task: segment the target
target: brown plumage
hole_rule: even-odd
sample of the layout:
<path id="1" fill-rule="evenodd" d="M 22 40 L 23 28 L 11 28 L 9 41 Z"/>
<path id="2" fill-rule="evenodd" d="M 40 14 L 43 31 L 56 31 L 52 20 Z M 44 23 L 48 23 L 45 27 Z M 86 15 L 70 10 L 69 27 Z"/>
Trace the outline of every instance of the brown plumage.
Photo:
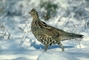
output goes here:
<path id="1" fill-rule="evenodd" d="M 38 41 L 40 41 L 43 45 L 44 43 L 45 48 L 44 51 L 46 51 L 50 45 L 51 47 L 52 44 L 56 44 L 61 45 L 59 46 L 63 49 L 61 50 L 64 51 L 64 47 L 62 45 L 60 41 L 69 40 L 67 39 L 81 38 L 83 37 L 83 35 L 71 33 L 66 32 L 60 29 L 53 27 L 49 25 L 48 25 L 44 22 L 39 19 L 39 16 L 36 10 L 34 9 L 32 9 L 29 13 L 29 15 L 30 13 L 33 18 L 33 20 L 31 24 L 31 28 L 32 32 Z"/>

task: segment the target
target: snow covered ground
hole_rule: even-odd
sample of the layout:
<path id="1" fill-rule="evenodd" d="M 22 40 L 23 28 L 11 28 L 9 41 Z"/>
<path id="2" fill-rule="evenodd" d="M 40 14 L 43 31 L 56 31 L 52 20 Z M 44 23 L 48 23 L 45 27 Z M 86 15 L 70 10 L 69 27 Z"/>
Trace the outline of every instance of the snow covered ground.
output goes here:
<path id="1" fill-rule="evenodd" d="M 87 23 L 89 20 L 89 18 L 83 18 L 89 16 L 89 7 L 87 7 L 88 3 L 87 4 L 86 0 L 76 1 L 76 0 L 69 4 L 67 0 L 57 0 L 55 1 L 60 2 L 62 8 L 63 7 L 65 9 L 69 8 L 70 13 L 69 15 L 64 11 L 59 9 L 57 16 L 56 16 L 52 18 L 48 21 L 45 21 L 46 23 L 50 25 L 66 31 L 76 33 L 83 34 L 84 36 L 84 38 L 80 41 L 75 39 L 73 40 L 62 41 L 63 46 L 64 44 L 65 50 L 66 51 L 61 51 L 61 50 L 60 46 L 56 45 L 54 45 L 50 46 L 46 53 L 45 51 L 44 53 L 44 46 L 39 42 L 36 39 L 33 35 L 31 31 L 31 25 L 32 17 L 27 13 L 34 7 L 38 10 L 36 11 L 40 11 L 38 6 L 39 2 L 39 0 L 35 1 L 36 0 L 30 0 L 30 2 L 28 3 L 29 0 L 7 0 L 7 3 L 5 11 L 3 15 L 0 13 L 1 14 L 0 17 L 0 60 L 89 60 L 89 25 L 88 27 Z M 82 11 L 82 15 L 80 17 L 76 11 L 80 11 L 80 10 Z M 74 6 L 77 8 L 74 10 L 71 8 L 69 7 L 73 7 Z M 1 35 L 2 31 L 4 35 L 5 32 L 7 34 L 2 36 L 4 37 L 1 37 L 2 33 Z M 20 8 L 19 5 L 22 4 L 23 6 L 23 8 Z M 15 9 L 17 13 L 16 12 L 13 16 L 13 13 Z M 83 6 L 82 6 L 82 2 L 86 3 L 86 5 L 83 4 Z M 62 17 L 59 21 L 59 19 L 62 15 Z M 22 9 L 22 12 L 20 12 L 21 10 L 19 9 Z M 3 27 L 1 29 L 1 26 L 5 26 Z M 4 3 L 6 0 L 3 0 Z M 66 18 L 65 15 L 68 15 Z M 40 19 L 44 21 L 42 18 Z M 68 1 L 73 1 L 71 0 L 70 0 Z M 8 13 L 6 12 L 9 11 Z M 9 39 L 8 37 L 9 35 Z M 82 9 L 83 8 L 85 9 Z"/>

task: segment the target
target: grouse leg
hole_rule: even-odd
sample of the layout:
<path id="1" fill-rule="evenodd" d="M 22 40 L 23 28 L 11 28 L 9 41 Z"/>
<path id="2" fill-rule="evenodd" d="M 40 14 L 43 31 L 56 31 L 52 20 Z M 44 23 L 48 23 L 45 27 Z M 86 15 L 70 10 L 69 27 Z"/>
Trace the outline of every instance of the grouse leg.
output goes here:
<path id="1" fill-rule="evenodd" d="M 64 50 L 64 46 L 60 43 L 62 42 L 58 42 L 58 46 L 59 44 L 62 49 L 63 52 Z"/>
<path id="2" fill-rule="evenodd" d="M 44 51 L 47 51 L 48 47 L 48 45 L 45 45 Z"/>

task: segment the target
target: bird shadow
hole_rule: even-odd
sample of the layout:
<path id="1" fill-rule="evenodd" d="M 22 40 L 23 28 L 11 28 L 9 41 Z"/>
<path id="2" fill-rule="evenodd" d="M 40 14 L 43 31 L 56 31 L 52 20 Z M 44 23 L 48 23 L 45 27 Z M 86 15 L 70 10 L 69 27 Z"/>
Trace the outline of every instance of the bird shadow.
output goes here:
<path id="1" fill-rule="evenodd" d="M 36 42 L 32 42 L 34 43 L 31 43 L 31 47 L 32 46 L 36 49 L 44 49 L 44 45 L 40 44 L 36 44 Z M 48 47 L 48 49 L 60 48 L 61 48 L 59 45 L 55 44 L 53 45 Z M 64 46 L 64 48 L 74 48 L 74 46 Z"/>

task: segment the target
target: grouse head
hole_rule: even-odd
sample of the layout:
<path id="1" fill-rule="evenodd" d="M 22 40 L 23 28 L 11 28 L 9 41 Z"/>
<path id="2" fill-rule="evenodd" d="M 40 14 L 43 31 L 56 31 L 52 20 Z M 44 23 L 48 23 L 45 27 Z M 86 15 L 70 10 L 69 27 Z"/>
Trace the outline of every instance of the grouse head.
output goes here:
<path id="1" fill-rule="evenodd" d="M 29 15 L 30 13 L 33 18 L 34 19 L 35 19 L 39 18 L 38 13 L 35 9 L 32 9 L 29 13 Z"/>

